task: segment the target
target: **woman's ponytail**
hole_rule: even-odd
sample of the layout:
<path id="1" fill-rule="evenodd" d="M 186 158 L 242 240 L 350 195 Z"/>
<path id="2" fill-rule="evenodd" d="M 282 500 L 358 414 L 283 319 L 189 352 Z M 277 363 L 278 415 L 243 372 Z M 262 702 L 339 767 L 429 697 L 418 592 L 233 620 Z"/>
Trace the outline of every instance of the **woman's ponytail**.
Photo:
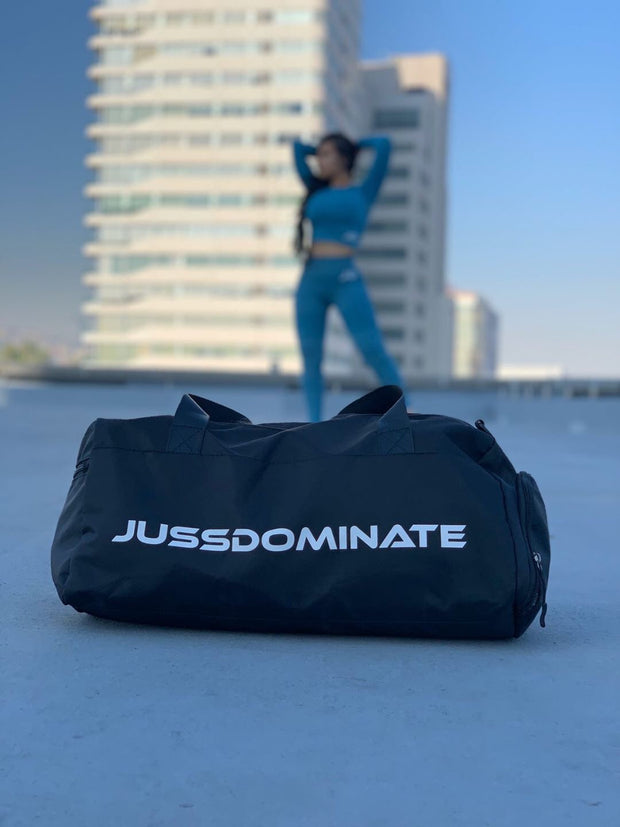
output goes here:
<path id="1" fill-rule="evenodd" d="M 294 243 L 295 254 L 300 255 L 304 249 L 307 253 L 309 245 L 304 237 L 304 215 L 307 202 L 310 196 L 315 192 L 327 186 L 329 182 L 323 179 L 315 179 L 312 183 L 308 188 L 300 203 Z"/>

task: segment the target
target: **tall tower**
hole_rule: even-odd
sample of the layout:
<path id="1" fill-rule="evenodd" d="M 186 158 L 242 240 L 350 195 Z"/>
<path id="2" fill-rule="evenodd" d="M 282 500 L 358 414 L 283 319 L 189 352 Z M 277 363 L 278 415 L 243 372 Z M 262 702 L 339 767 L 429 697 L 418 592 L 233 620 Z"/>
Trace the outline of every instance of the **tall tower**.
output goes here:
<path id="1" fill-rule="evenodd" d="M 499 316 L 484 298 L 475 292 L 451 288 L 446 291 L 448 300 L 451 302 L 453 338 L 452 356 L 453 360 L 453 375 L 457 378 L 492 378 L 496 375 L 499 325 Z"/>
<path id="2" fill-rule="evenodd" d="M 449 302 L 445 295 L 444 255 L 445 249 L 447 111 L 449 90 L 447 60 L 440 54 L 399 55 L 383 60 L 361 62 L 365 132 L 388 135 L 392 143 L 392 153 L 387 174 L 372 210 L 357 258 L 366 279 L 386 346 L 399 364 L 405 379 L 449 376 L 451 372 L 451 339 Z M 341 360 L 340 371 L 369 384 L 377 379 L 356 351 L 351 350 L 347 365 Z"/>
<path id="3" fill-rule="evenodd" d="M 85 221 L 94 234 L 84 251 L 93 264 L 83 280 L 94 292 L 82 309 L 91 322 L 82 335 L 89 367 L 110 367 L 299 372 L 301 366 L 293 315 L 293 294 L 301 266 L 291 247 L 302 188 L 292 164 L 291 140 L 296 136 L 315 142 L 326 130 L 337 129 L 353 134 L 359 131 L 362 103 L 357 82 L 361 0 L 112 0 L 104 0 L 90 11 L 100 30 L 89 42 L 97 57 L 89 73 L 99 88 L 87 101 L 95 116 L 87 132 L 96 148 L 86 160 L 95 178 L 85 191 L 94 204 Z"/>

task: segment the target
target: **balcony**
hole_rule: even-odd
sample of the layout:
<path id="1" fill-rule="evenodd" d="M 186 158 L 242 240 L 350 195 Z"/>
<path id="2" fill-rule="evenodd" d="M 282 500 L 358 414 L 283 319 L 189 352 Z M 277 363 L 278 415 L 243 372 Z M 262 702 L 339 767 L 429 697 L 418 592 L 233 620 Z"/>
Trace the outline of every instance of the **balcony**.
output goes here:
<path id="1" fill-rule="evenodd" d="M 131 317 L 137 319 L 156 315 L 169 316 L 204 317 L 213 323 L 222 324 L 218 319 L 224 316 L 230 319 L 230 323 L 263 325 L 276 324 L 292 324 L 294 312 L 289 296 L 278 298 L 251 295 L 229 297 L 211 296 L 207 297 L 177 296 L 154 297 L 141 295 L 130 298 L 102 301 L 94 300 L 83 303 L 81 311 L 88 315 L 104 315 L 109 318 L 114 316 Z"/>
<path id="2" fill-rule="evenodd" d="M 231 41 L 248 44 L 256 43 L 259 47 L 263 43 L 271 43 L 285 41 L 320 41 L 325 34 L 325 27 L 322 21 L 301 23 L 272 23 L 267 28 L 245 23 L 206 23 L 175 27 L 170 25 L 140 27 L 137 23 L 132 31 L 126 33 L 98 33 L 89 38 L 88 45 L 93 51 L 107 48 L 153 46 L 171 46 L 188 44 L 205 45 L 211 44 L 216 48 L 223 44 Z M 244 58 L 247 54 L 239 54 L 236 58 Z M 130 14 L 135 14 L 132 8 Z"/>
<path id="3" fill-rule="evenodd" d="M 228 132 L 247 132 L 264 133 L 267 128 L 280 130 L 289 133 L 320 133 L 323 129 L 323 119 L 320 112 L 313 113 L 282 113 L 231 115 L 213 115 L 201 117 L 192 117 L 185 115 L 172 116 L 148 115 L 128 123 L 111 123 L 95 122 L 87 127 L 86 134 L 91 140 L 117 136 L 178 134 L 189 135 Z"/>
<path id="4" fill-rule="evenodd" d="M 296 282 L 301 265 L 296 261 L 284 266 L 279 266 L 269 263 L 250 266 L 242 265 L 224 268 L 217 265 L 212 265 L 201 268 L 190 269 L 180 266 L 171 266 L 167 269 L 162 269 L 155 266 L 146 266 L 137 271 L 123 274 L 88 272 L 83 276 L 83 284 L 90 286 L 151 286 L 186 285 L 191 286 L 251 288 L 260 286 L 285 290 L 293 287 Z"/>
<path id="5" fill-rule="evenodd" d="M 270 348 L 277 347 L 294 348 L 296 344 L 296 334 L 293 326 L 277 328 L 267 326 L 252 328 L 246 324 L 242 326 L 227 326 L 207 325 L 201 326 L 145 325 L 129 331 L 111 331 L 107 332 L 94 330 L 88 331 L 84 334 L 84 341 L 91 344 L 175 344 L 179 345 L 192 344 L 215 346 L 234 346 L 240 349 L 253 347 Z"/>
<path id="6" fill-rule="evenodd" d="M 234 71 L 239 69 L 239 56 L 222 54 L 214 55 L 175 57 L 158 55 L 155 51 L 140 60 L 122 64 L 95 62 L 89 68 L 86 75 L 95 81 L 104 77 L 130 77 L 135 74 L 176 72 L 186 74 L 210 72 L 217 68 L 217 71 Z M 251 54 L 243 56 L 244 71 L 275 71 L 281 69 L 301 69 L 311 71 L 323 71 L 325 67 L 324 57 L 321 52 L 275 55 L 271 53 Z"/>
<path id="7" fill-rule="evenodd" d="M 135 184 L 94 182 L 86 186 L 83 191 L 87 197 L 92 198 L 111 196 L 132 196 L 161 194 L 162 195 L 202 195 L 206 192 L 213 194 L 238 194 L 242 188 L 245 195 L 261 195 L 268 186 L 270 195 L 302 196 L 302 190 L 298 182 L 291 176 L 282 176 L 282 178 L 261 180 L 259 176 L 243 178 L 224 178 L 214 177 L 210 180 L 206 179 L 199 180 L 186 178 L 155 178 Z"/>

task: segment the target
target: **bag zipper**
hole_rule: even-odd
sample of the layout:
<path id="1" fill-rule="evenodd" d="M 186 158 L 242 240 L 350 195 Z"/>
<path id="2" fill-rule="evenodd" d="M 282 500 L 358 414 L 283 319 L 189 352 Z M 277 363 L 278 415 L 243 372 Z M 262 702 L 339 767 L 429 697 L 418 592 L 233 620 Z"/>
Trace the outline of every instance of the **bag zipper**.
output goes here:
<path id="1" fill-rule="evenodd" d="M 545 626 L 545 619 L 547 611 L 546 594 L 546 587 L 542 567 L 542 559 L 539 552 L 533 552 L 532 555 L 538 570 L 539 579 L 542 585 L 542 604 L 540 618 L 540 626 L 544 628 Z"/>
<path id="2" fill-rule="evenodd" d="M 539 552 L 532 550 L 527 532 L 527 528 L 529 512 L 529 497 L 530 495 L 528 486 L 522 483 L 522 487 L 524 492 L 524 499 L 526 512 L 525 517 L 525 527 L 524 531 L 525 539 L 528 549 L 536 567 L 537 578 L 542 589 L 542 604 L 540 618 L 540 624 L 544 629 L 547 610 L 546 595 L 546 585 L 542 568 L 542 559 Z M 475 420 L 475 427 L 486 433 L 494 439 L 494 438 L 482 419 Z"/>
<path id="3" fill-rule="evenodd" d="M 547 611 L 546 594 L 546 586 L 542 568 L 542 559 L 539 552 L 532 550 L 527 533 L 527 529 L 529 513 L 529 497 L 530 495 L 528 486 L 524 483 L 524 479 L 522 476 L 522 488 L 524 492 L 525 512 L 525 537 L 528 549 L 534 561 L 536 568 L 538 581 L 542 591 L 542 599 L 541 612 L 539 621 L 541 627 L 545 628 L 545 620 Z"/>

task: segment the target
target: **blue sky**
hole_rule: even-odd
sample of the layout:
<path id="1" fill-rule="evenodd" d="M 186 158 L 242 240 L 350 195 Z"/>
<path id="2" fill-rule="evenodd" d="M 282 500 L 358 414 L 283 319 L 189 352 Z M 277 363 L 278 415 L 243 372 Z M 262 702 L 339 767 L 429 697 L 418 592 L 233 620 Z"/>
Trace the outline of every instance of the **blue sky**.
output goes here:
<path id="1" fill-rule="evenodd" d="M 585 4 L 565 0 L 365 0 L 361 58 L 379 58 L 398 53 L 440 51 L 449 57 L 451 76 L 448 179 L 447 278 L 456 287 L 480 291 L 501 315 L 501 362 L 560 364 L 572 375 L 620 376 L 620 195 L 619 139 L 620 135 L 620 6 L 599 0 Z M 0 102 L 3 115 L 0 141 L 0 330 L 23 334 L 40 330 L 52 341 L 76 342 L 81 321 L 79 305 L 90 294 L 79 281 L 87 263 L 80 253 L 87 234 L 82 223 L 88 202 L 81 192 L 90 176 L 82 161 L 89 148 L 83 131 L 91 119 L 84 101 L 91 88 L 85 72 L 92 59 L 85 42 L 92 30 L 83 0 L 34 0 L 4 7 L 0 46 Z"/>

